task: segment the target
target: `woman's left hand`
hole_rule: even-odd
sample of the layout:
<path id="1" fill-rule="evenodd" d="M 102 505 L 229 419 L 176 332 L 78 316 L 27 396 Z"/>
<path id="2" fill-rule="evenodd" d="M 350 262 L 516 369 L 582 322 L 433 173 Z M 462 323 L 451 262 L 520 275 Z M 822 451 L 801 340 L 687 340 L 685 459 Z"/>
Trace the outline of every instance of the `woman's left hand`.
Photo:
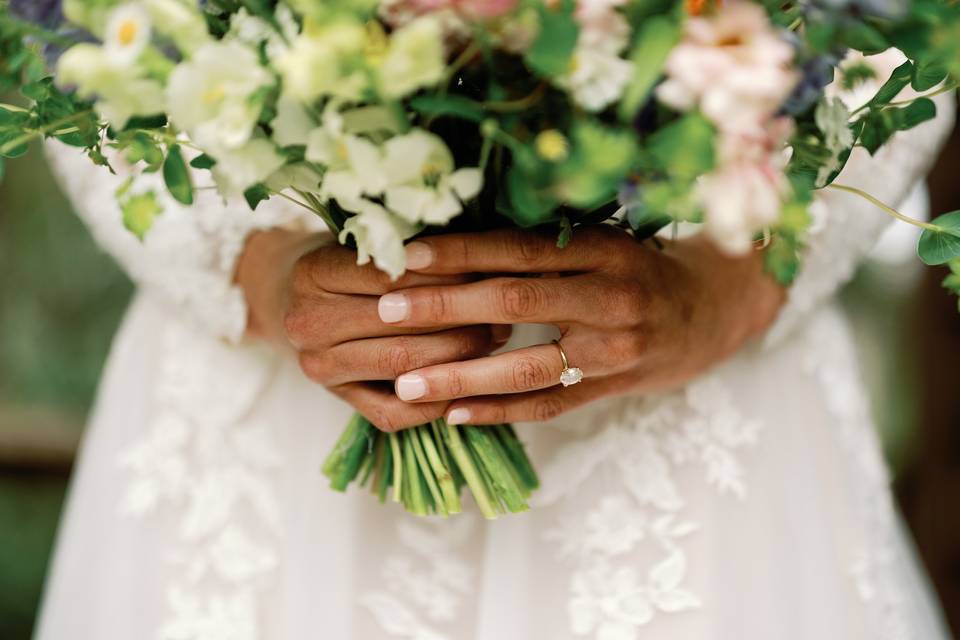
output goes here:
<path id="1" fill-rule="evenodd" d="M 563 364 L 557 344 L 546 344 L 472 360 L 424 367 L 398 377 L 395 388 L 399 399 L 416 403 L 453 400 L 445 416 L 454 425 L 548 420 L 581 405 L 611 395 L 660 391 L 683 384 L 735 352 L 743 343 L 763 332 L 772 322 L 784 300 L 784 290 L 763 272 L 761 252 L 742 257 L 727 257 L 702 238 L 665 243 L 663 250 L 637 241 L 620 229 L 603 226 L 577 230 L 567 248 L 557 248 L 554 236 L 512 229 L 424 238 L 407 246 L 408 268 L 424 274 L 515 274 L 519 277 L 498 275 L 469 284 L 417 287 L 384 295 L 379 302 L 380 319 L 395 326 L 429 328 L 469 325 L 533 323 L 556 325 L 570 365 L 583 370 L 584 382 L 565 388 L 558 385 Z"/>

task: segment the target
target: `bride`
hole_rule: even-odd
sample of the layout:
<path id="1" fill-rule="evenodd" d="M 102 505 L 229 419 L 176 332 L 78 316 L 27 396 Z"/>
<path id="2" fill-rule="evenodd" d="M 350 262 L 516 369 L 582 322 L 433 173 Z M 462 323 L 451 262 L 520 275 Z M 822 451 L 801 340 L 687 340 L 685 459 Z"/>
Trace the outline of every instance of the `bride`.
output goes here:
<path id="1" fill-rule="evenodd" d="M 847 193 L 826 192 L 803 272 L 788 292 L 764 275 L 759 250 L 747 258 L 727 258 L 696 237 L 664 242 L 664 250 L 636 243 L 611 228 L 579 233 L 565 251 L 535 233 L 513 231 L 426 239 L 407 246 L 410 273 L 395 284 L 339 247 L 298 211 L 274 203 L 246 215 L 211 195 L 189 210 L 169 202 L 144 244 L 123 229 L 111 195 L 123 178 L 97 171 L 81 155 L 59 148 L 50 155 L 63 184 L 98 240 L 141 287 L 115 342 L 73 482 L 37 636 L 41 640 L 267 640 L 313 638 L 340 640 L 660 639 L 932 639 L 948 637 L 894 510 L 847 326 L 831 299 L 884 227 L 883 216 Z M 417 518 L 355 490 L 344 495 L 329 490 L 319 468 L 354 407 L 383 429 L 398 429 L 441 416 L 460 424 L 517 421 L 543 479 L 531 512 L 487 523 L 473 508 L 449 520 Z M 894 205 L 902 204 L 924 175 L 952 122 L 950 101 L 941 95 L 941 117 L 899 137 L 875 157 L 855 156 L 840 179 Z M 566 388 L 557 384 L 566 360 L 583 371 L 584 382 Z"/>

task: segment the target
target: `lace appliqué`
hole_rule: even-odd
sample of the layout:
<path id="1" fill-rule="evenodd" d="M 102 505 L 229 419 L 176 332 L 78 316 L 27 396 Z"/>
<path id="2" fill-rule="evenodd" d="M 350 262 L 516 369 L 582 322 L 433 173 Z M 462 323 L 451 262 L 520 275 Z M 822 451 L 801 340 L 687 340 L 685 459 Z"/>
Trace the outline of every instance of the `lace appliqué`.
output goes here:
<path id="1" fill-rule="evenodd" d="M 145 436 L 121 453 L 119 463 L 131 474 L 120 509 L 126 515 L 146 517 L 164 507 L 178 509 L 177 530 L 166 549 L 168 615 L 157 636 L 163 640 L 256 640 L 261 637 L 258 598 L 278 565 L 277 533 L 281 519 L 271 473 L 282 462 L 271 436 L 270 425 L 244 420 L 271 374 L 271 355 L 256 347 L 228 347 L 174 323 L 163 334 L 163 356 L 154 393 L 155 406 Z"/>
<path id="2" fill-rule="evenodd" d="M 537 505 L 551 504 L 577 490 L 588 490 L 589 480 L 602 476 L 611 481 L 604 485 L 622 487 L 621 492 L 610 494 L 601 489 L 594 509 L 587 513 L 562 513 L 558 526 L 545 533 L 546 539 L 559 545 L 560 555 L 572 563 L 568 609 L 571 632 L 579 636 L 591 636 L 601 640 L 635 640 L 639 629 L 659 614 L 689 611 L 702 604 L 686 584 L 687 560 L 682 541 L 697 530 L 698 524 L 684 517 L 683 483 L 694 481 L 706 483 L 719 493 L 743 500 L 747 491 L 743 468 L 735 454 L 737 450 L 755 443 L 761 425 L 740 415 L 720 380 L 713 375 L 693 383 L 683 391 L 652 401 L 626 400 L 605 417 L 596 434 L 566 446 L 543 472 L 543 488 L 535 500 Z"/>
<path id="3" fill-rule="evenodd" d="M 386 557 L 381 574 L 383 589 L 368 591 L 361 596 L 360 603 L 370 611 L 382 629 L 390 635 L 411 640 L 444 640 L 447 636 L 438 629 L 439 625 L 456 622 L 464 600 L 473 590 L 474 570 L 458 553 L 475 530 L 477 516 L 472 513 L 463 513 L 449 520 L 413 520 L 406 516 L 396 522 L 397 538 L 400 542 L 398 552 Z"/>
<path id="4" fill-rule="evenodd" d="M 890 491 L 890 480 L 871 418 L 869 404 L 857 372 L 855 353 L 842 318 L 834 311 L 815 316 L 806 337 L 804 370 L 818 381 L 828 409 L 837 422 L 837 437 L 859 476 L 857 503 L 864 539 L 856 541 L 847 569 L 859 598 L 875 612 L 870 618 L 877 623 L 875 637 L 885 640 L 908 640 L 911 636 L 904 609 L 907 599 L 902 590 L 896 564 L 898 560 L 895 511 Z"/>

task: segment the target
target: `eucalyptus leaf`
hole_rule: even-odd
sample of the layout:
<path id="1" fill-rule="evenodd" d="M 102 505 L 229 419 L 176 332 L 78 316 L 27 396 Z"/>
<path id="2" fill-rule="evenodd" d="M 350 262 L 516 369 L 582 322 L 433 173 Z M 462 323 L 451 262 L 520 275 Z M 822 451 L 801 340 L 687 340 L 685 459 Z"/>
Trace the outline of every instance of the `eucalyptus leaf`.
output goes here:
<path id="1" fill-rule="evenodd" d="M 629 57 L 634 67 L 633 77 L 626 88 L 619 109 L 619 117 L 625 121 L 630 120 L 643 105 L 654 85 L 663 73 L 663 68 L 667 58 L 680 36 L 680 26 L 672 19 L 665 16 L 656 16 L 641 24 Z"/>
<path id="2" fill-rule="evenodd" d="M 174 145 L 169 148 L 167 156 L 163 166 L 163 173 L 164 181 L 171 195 L 179 202 L 185 205 L 193 205 L 194 198 L 192 181 L 191 176 L 178 145 Z"/>
<path id="3" fill-rule="evenodd" d="M 552 8 L 545 3 L 539 4 L 540 30 L 536 39 L 525 55 L 525 60 L 530 69 L 544 77 L 550 78 L 562 75 L 569 69 L 570 61 L 579 37 L 579 27 L 574 16 L 575 3 L 571 0 L 564 0 Z"/>
<path id="4" fill-rule="evenodd" d="M 937 229 L 924 229 L 918 243 L 918 255 L 923 262 L 929 265 L 940 265 L 960 257 L 960 211 L 954 211 L 937 217 L 932 223 Z"/>

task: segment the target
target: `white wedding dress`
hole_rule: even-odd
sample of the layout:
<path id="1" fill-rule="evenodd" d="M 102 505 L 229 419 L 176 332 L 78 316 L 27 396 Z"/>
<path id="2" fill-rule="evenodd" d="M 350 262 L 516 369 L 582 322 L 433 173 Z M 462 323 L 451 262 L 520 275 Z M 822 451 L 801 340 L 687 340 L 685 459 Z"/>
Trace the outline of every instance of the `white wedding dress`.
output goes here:
<path id="1" fill-rule="evenodd" d="M 518 425 L 544 481 L 530 512 L 487 523 L 473 508 L 449 520 L 416 518 L 355 488 L 345 495 L 331 491 L 319 469 L 352 409 L 303 377 L 294 361 L 242 338 L 246 316 L 242 295 L 230 281 L 245 235 L 259 227 L 317 224 L 277 202 L 249 214 L 239 202 L 225 206 L 209 191 L 189 210 L 171 202 L 143 244 L 123 229 L 112 195 L 122 178 L 94 168 L 77 151 L 59 147 L 51 154 L 57 173 L 96 237 L 141 287 L 116 339 L 70 490 L 37 634 L 38 640 L 564 640 L 936 640 L 949 637 L 897 518 L 846 323 L 830 300 L 887 224 L 886 216 L 852 195 L 830 191 L 803 270 L 778 321 L 768 336 L 680 391 L 657 397 L 632 397 L 600 402 L 547 424 Z M 841 178 L 891 204 L 900 205 L 925 173 L 953 119 L 949 99 L 942 99 L 940 117 L 898 138 L 874 158 L 858 153 Z M 531 328 L 516 338 L 535 343 L 539 329 Z"/>

